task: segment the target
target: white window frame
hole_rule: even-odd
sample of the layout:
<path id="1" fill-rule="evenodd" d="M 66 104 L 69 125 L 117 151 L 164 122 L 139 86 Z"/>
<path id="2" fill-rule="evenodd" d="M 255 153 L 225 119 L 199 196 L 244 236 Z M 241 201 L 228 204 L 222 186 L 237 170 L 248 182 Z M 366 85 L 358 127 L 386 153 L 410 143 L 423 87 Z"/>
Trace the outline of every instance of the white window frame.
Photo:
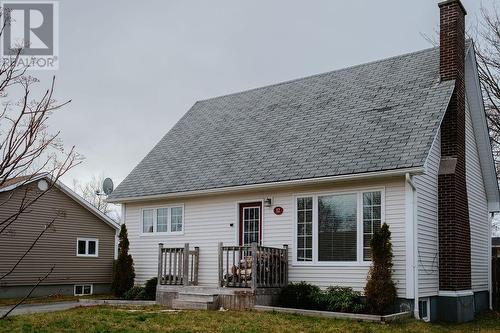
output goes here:
<path id="1" fill-rule="evenodd" d="M 93 295 L 93 284 L 75 284 L 74 287 L 74 296 L 84 296 Z M 87 294 L 83 293 L 85 285 L 86 286 L 90 286 L 90 294 Z M 77 294 L 76 291 L 77 286 L 81 286 L 82 288 L 82 292 L 81 294 Z"/>
<path id="2" fill-rule="evenodd" d="M 99 239 L 95 238 L 82 238 L 78 237 L 76 243 L 76 255 L 79 257 L 98 257 L 99 251 Z M 89 241 L 94 241 L 96 244 L 96 249 L 95 254 L 88 254 L 88 250 L 89 246 L 88 247 Z M 79 254 L 78 249 L 78 245 L 80 241 L 85 241 L 85 254 Z"/>
<path id="3" fill-rule="evenodd" d="M 363 266 L 370 266 L 372 261 L 365 261 L 363 257 L 363 193 L 381 191 L 381 226 L 385 221 L 385 187 L 366 187 L 352 190 L 330 191 L 323 191 L 308 193 L 300 193 L 294 195 L 293 208 L 293 224 L 294 222 L 292 261 L 292 266 L 332 266 L 336 267 Z M 318 197 L 334 195 L 342 195 L 346 194 L 357 194 L 357 261 L 318 261 L 318 230 L 319 226 L 318 215 Z M 297 198 L 313 197 L 313 254 L 312 261 L 297 261 L 297 228 Z"/>
<path id="4" fill-rule="evenodd" d="M 422 297 L 424 298 L 419 298 L 419 310 L 420 308 L 421 302 L 425 302 L 426 309 L 427 313 L 427 316 L 425 317 L 421 317 L 420 319 L 426 322 L 429 322 L 430 320 L 430 298 L 428 297 Z M 420 318 L 420 314 L 419 312 L 419 316 Z"/>
<path id="5" fill-rule="evenodd" d="M 147 207 L 141 208 L 140 225 L 140 235 L 143 236 L 171 235 L 183 235 L 185 228 L 185 211 L 184 204 L 172 204 L 170 205 L 165 205 L 154 207 Z M 172 213 L 172 208 L 182 208 L 182 226 L 181 231 L 171 231 Z M 167 231 L 157 231 L 157 216 L 158 209 L 168 209 L 167 227 Z M 144 220 L 144 211 L 148 210 L 153 210 L 153 232 L 144 232 L 143 226 Z"/>

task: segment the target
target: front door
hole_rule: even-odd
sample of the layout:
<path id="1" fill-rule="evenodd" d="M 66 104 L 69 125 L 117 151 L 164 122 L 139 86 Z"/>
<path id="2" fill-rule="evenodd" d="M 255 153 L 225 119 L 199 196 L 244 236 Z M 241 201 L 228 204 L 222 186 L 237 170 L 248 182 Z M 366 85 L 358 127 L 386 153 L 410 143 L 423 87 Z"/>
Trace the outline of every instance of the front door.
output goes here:
<path id="1" fill-rule="evenodd" d="M 251 203 L 241 203 L 239 206 L 239 241 L 240 245 L 249 245 L 254 242 L 261 244 L 262 228 L 262 202 L 253 202 Z"/>

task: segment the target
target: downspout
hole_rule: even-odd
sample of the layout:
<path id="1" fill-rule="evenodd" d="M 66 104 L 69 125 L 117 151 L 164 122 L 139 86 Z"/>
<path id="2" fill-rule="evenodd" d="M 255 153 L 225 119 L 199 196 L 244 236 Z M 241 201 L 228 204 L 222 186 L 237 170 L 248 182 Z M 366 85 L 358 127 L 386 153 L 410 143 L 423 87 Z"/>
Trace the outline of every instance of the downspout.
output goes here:
<path id="1" fill-rule="evenodd" d="M 489 309 L 493 311 L 493 300 L 492 269 L 492 224 L 495 213 L 491 211 L 489 220 L 488 245 L 488 277 L 489 299 Z"/>
<path id="2" fill-rule="evenodd" d="M 406 181 L 412 189 L 412 194 L 413 194 L 411 203 L 412 207 L 412 214 L 413 236 L 413 260 L 412 265 L 414 277 L 414 316 L 416 319 L 420 319 L 419 310 L 419 291 L 418 268 L 418 230 L 417 207 L 416 201 L 417 199 L 417 189 L 412 179 L 412 176 L 408 173 L 406 173 L 405 176 Z"/>

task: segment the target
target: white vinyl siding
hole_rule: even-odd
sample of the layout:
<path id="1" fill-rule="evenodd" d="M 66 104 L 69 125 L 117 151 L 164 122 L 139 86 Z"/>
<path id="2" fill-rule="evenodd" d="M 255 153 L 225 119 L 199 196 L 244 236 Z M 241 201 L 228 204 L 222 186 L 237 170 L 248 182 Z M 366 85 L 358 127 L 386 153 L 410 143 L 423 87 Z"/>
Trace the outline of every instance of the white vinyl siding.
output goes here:
<path id="1" fill-rule="evenodd" d="M 404 177 L 394 177 L 379 181 L 367 181 L 345 182 L 336 185 L 324 186 L 306 186 L 248 194 L 237 194 L 215 195 L 181 200 L 184 204 L 184 235 L 154 234 L 145 235 L 141 233 L 141 211 L 144 209 L 178 204 L 178 202 L 164 200 L 155 202 L 126 204 L 125 214 L 130 244 L 130 252 L 134 260 L 136 276 L 136 283 L 143 283 L 148 279 L 157 275 L 158 243 L 162 242 L 165 247 L 178 247 L 189 241 L 191 247 L 200 247 L 199 279 L 200 285 L 216 285 L 218 277 L 217 250 L 218 242 L 223 242 L 228 245 L 238 244 L 238 203 L 260 201 L 264 198 L 273 197 L 273 207 L 263 207 L 262 242 L 265 246 L 282 247 L 284 243 L 289 245 L 289 281 L 306 281 L 324 287 L 332 285 L 350 286 L 359 291 L 363 291 L 366 281 L 369 263 L 349 263 L 345 265 L 292 265 L 293 254 L 297 252 L 294 247 L 296 200 L 303 193 L 363 191 L 369 188 L 385 188 L 385 220 L 391 229 L 394 255 L 394 278 L 400 298 L 405 296 L 405 213 L 404 198 L 405 184 Z M 282 215 L 274 215 L 273 208 L 277 206 L 284 208 Z"/>
<path id="2" fill-rule="evenodd" d="M 488 290 L 488 269 L 489 261 L 488 252 L 490 222 L 489 222 L 487 201 L 478 152 L 468 104 L 466 102 L 466 170 L 467 188 L 469 208 L 469 214 L 471 234 L 471 275 L 472 289 L 475 291 Z"/>
<path id="3" fill-rule="evenodd" d="M 426 172 L 424 175 L 416 176 L 414 180 L 417 188 L 417 201 L 418 239 L 418 248 L 416 261 L 418 264 L 419 294 L 421 297 L 437 295 L 439 288 L 439 253 L 438 230 L 438 178 L 441 150 L 440 132 L 439 131 L 430 151 L 426 166 Z"/>

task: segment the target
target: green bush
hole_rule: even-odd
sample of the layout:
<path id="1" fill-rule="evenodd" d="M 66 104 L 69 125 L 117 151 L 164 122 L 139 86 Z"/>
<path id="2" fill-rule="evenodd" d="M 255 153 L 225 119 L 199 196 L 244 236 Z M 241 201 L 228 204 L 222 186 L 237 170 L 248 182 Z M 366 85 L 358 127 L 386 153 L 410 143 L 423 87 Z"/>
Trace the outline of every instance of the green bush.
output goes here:
<path id="1" fill-rule="evenodd" d="M 373 262 L 369 272 L 367 283 L 365 287 L 365 294 L 368 307 L 371 312 L 379 314 L 383 314 L 391 311 L 396 299 L 396 288 L 392 278 L 392 269 L 393 265 L 392 261 L 393 255 L 392 251 L 391 236 L 388 225 L 384 223 L 381 228 L 374 233 L 371 242 L 371 249 Z"/>
<path id="2" fill-rule="evenodd" d="M 280 306 L 291 308 L 308 309 L 321 309 L 320 303 L 321 299 L 320 295 L 321 291 L 319 287 L 305 282 L 301 282 L 299 283 L 291 283 L 287 286 L 281 290 L 278 302 Z"/>
<path id="3" fill-rule="evenodd" d="M 132 300 L 139 299 L 138 296 L 142 293 L 143 295 L 144 291 L 144 288 L 140 286 L 134 286 L 131 288 L 123 294 L 123 298 L 128 300 Z"/>
<path id="4" fill-rule="evenodd" d="M 113 272 L 112 283 L 111 287 L 112 291 L 115 296 L 120 297 L 124 296 L 124 293 L 133 287 L 135 275 L 132 256 L 128 252 L 129 248 L 129 244 L 126 226 L 122 224 L 119 236 L 118 259 L 114 261 L 113 268 Z"/>
<path id="5" fill-rule="evenodd" d="M 145 293 L 145 299 L 151 300 L 155 300 L 156 298 L 156 290 L 158 281 L 157 276 L 146 281 L 144 289 Z"/>
<path id="6" fill-rule="evenodd" d="M 336 312 L 345 312 L 358 313 L 364 311 L 365 307 L 361 299 L 361 293 L 353 291 L 353 289 L 346 287 L 332 286 L 323 291 L 317 286 L 303 282 L 298 283 L 290 283 L 287 287 L 283 288 L 279 296 L 278 305 L 282 307 L 315 310 L 320 310 Z"/>
<path id="7" fill-rule="evenodd" d="M 328 311 L 339 312 L 352 312 L 356 313 L 360 312 L 364 310 L 364 305 L 361 301 L 361 293 L 355 291 L 354 292 L 352 288 L 348 287 L 330 286 L 325 292 L 321 294 L 321 300 L 320 302 L 323 308 L 324 308 Z"/>

